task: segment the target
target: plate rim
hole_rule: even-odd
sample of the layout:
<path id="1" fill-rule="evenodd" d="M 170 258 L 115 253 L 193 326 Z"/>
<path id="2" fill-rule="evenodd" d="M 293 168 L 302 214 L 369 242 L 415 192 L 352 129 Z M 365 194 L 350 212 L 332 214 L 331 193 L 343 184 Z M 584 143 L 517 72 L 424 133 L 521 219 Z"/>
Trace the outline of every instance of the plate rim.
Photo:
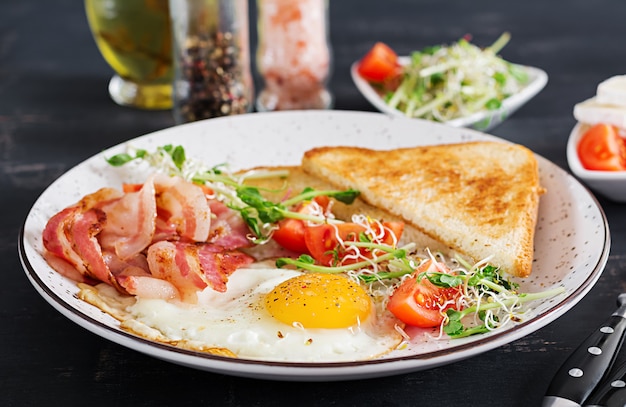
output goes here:
<path id="1" fill-rule="evenodd" d="M 359 378 L 388 376 L 406 372 L 433 368 L 442 364 L 446 364 L 484 352 L 513 341 L 529 334 L 557 319 L 579 302 L 594 285 L 600 277 L 608 260 L 611 238 L 607 217 L 596 198 L 585 189 L 596 206 L 601 216 L 605 240 L 602 251 L 595 265 L 582 284 L 559 302 L 542 313 L 509 329 L 493 333 L 480 339 L 428 353 L 401 356 L 370 360 L 346 362 L 282 362 L 228 358 L 180 348 L 146 339 L 109 326 L 86 315 L 66 302 L 43 282 L 31 263 L 26 252 L 25 231 L 27 222 L 33 208 L 29 211 L 23 224 L 18 239 L 18 253 L 23 267 L 31 283 L 43 298 L 66 317 L 75 323 L 97 335 L 130 349 L 161 359 L 195 368 L 229 375 L 290 381 L 345 380 Z M 472 348 L 480 348 L 479 352 L 454 359 L 437 363 L 437 359 L 466 350 Z M 325 111 L 325 114 L 337 115 L 356 114 L 376 115 L 390 119 L 394 119 L 380 113 L 353 111 Z M 580 182 L 555 164 L 533 152 L 538 159 L 560 171 L 571 181 L 580 184 Z M 168 128 L 145 134 L 110 147 L 105 151 L 139 139 L 145 138 L 172 129 Z M 82 161 L 69 169 L 60 177 L 43 190 L 35 202 L 64 175 L 96 156 L 99 152 Z M 479 133 L 483 136 L 505 142 L 509 141 L 484 133 Z M 525 332 L 524 327 L 532 328 L 536 325 L 540 326 L 530 332 Z M 270 113 L 256 113 L 256 115 L 276 115 L 275 111 Z M 207 122 L 196 122 L 189 125 L 202 126 Z M 435 363 L 420 365 L 420 361 L 434 361 Z M 444 126 L 446 125 L 425 121 L 431 125 Z M 243 370 L 232 368 L 246 366 Z M 209 361 L 209 365 L 197 361 Z M 384 368 L 374 369 L 369 368 L 381 366 Z M 233 120 L 232 116 L 223 120 Z M 271 373 L 266 369 L 272 367 Z M 416 120 L 405 118 L 401 120 Z"/>

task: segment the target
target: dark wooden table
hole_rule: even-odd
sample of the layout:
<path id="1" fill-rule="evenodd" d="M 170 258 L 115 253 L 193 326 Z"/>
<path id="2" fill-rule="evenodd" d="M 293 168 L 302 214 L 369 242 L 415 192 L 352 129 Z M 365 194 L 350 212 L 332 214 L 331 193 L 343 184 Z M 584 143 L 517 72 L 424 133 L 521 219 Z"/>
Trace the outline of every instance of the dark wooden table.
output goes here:
<path id="1" fill-rule="evenodd" d="M 107 84 L 112 72 L 99 54 L 90 35 L 81 0 L 0 1 L 0 5 L 0 256 L 3 263 L 0 294 L 0 406 L 126 406 L 195 406 L 199 405 L 232 406 L 312 405 L 396 406 L 411 405 L 538 406 L 550 379 L 565 358 L 589 332 L 614 309 L 617 294 L 626 290 L 626 206 L 598 197 L 611 226 L 612 248 L 608 264 L 598 283 L 584 299 L 563 317 L 526 337 L 471 359 L 426 371 L 385 378 L 333 383 L 286 383 L 238 378 L 208 373 L 166 363 L 106 341 L 65 319 L 41 298 L 27 280 L 18 259 L 16 246 L 19 230 L 31 205 L 42 191 L 62 173 L 108 146 L 174 124 L 170 111 L 146 112 L 117 106 L 108 98 Z M 487 45 L 504 31 L 510 31 L 513 39 L 501 54 L 511 61 L 540 67 L 549 73 L 549 84 L 539 95 L 491 134 L 523 144 L 567 170 L 565 151 L 567 137 L 575 122 L 571 112 L 574 104 L 594 94 L 597 83 L 612 75 L 626 73 L 625 28 L 626 2 L 612 0 L 528 1 L 524 2 L 408 0 L 365 1 L 342 0 L 330 4 L 334 72 L 330 86 L 336 98 L 335 109 L 373 111 L 349 79 L 349 66 L 377 40 L 385 41 L 402 54 L 429 45 L 456 40 L 469 32 L 478 44 Z"/>

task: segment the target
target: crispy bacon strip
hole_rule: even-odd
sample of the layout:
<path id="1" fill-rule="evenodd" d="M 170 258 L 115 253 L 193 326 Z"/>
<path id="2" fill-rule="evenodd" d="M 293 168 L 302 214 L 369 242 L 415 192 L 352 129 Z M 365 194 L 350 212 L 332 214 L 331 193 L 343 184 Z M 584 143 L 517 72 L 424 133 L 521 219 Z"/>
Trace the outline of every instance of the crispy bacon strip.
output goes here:
<path id="1" fill-rule="evenodd" d="M 198 253 L 201 266 L 208 283 L 215 291 L 222 292 L 226 291 L 226 284 L 230 275 L 237 269 L 253 262 L 253 258 L 241 252 L 234 250 L 225 250 L 218 246 L 209 244 L 202 245 Z"/>
<path id="2" fill-rule="evenodd" d="M 152 176 L 150 177 L 138 191 L 126 193 L 122 198 L 102 208 L 106 215 L 107 221 L 99 237 L 100 242 L 103 248 L 112 248 L 120 259 L 130 258 L 142 252 L 152 242 L 155 231 L 155 224 L 157 213 L 155 194 L 155 189 Z"/>
<path id="3" fill-rule="evenodd" d="M 124 292 L 109 269 L 102 255 L 101 247 L 96 237 L 100 232 L 106 220 L 106 214 L 98 207 L 120 198 L 120 192 L 110 188 L 104 188 L 92 194 L 87 195 L 75 205 L 67 208 L 58 213 L 49 220 L 44 229 L 42 237 L 45 249 L 49 251 L 47 255 L 54 255 L 75 267 L 80 274 L 110 284 Z M 59 272 L 66 275 L 67 271 L 61 262 L 53 262 L 52 267 L 56 266 L 60 268 Z"/>
<path id="4" fill-rule="evenodd" d="M 195 303 L 197 299 L 196 292 L 209 286 L 218 292 L 225 292 L 228 276 L 238 268 L 251 263 L 253 258 L 243 253 L 233 250 L 227 250 L 212 244 L 192 244 L 177 242 L 158 242 L 149 247 L 147 257 L 151 272 L 154 276 L 168 281 L 177 288 L 183 301 Z"/>
<path id="5" fill-rule="evenodd" d="M 208 239 L 209 242 L 227 249 L 235 249 L 252 246 L 251 240 L 247 237 L 250 232 L 249 228 L 238 212 L 228 207 L 222 202 L 212 199 L 209 203 L 213 218 L 211 224 L 210 233 Z"/>
<path id="6" fill-rule="evenodd" d="M 95 208 L 82 214 L 75 211 L 72 223 L 71 236 L 74 249 L 76 253 L 82 260 L 85 270 L 85 274 L 93 278 L 110 284 L 117 288 L 118 284 L 103 258 L 101 248 L 96 236 L 102 229 L 103 224 L 106 220 L 106 216 L 103 211 Z"/>
<path id="7" fill-rule="evenodd" d="M 167 281 L 177 288 L 183 301 L 193 303 L 197 302 L 196 292 L 206 287 L 208 283 L 205 278 L 201 270 L 197 257 L 197 248 L 192 245 L 182 245 L 167 241 L 163 241 L 152 244 L 148 249 L 147 258 L 151 273 L 155 277 Z"/>
<path id="8" fill-rule="evenodd" d="M 86 196 L 76 204 L 61 211 L 50 219 L 43 232 L 44 247 L 51 266 L 60 273 L 78 281 L 98 280 L 110 284 L 121 292 L 150 298 L 177 299 L 187 302 L 197 302 L 197 292 L 207 287 L 220 292 L 226 291 L 227 278 L 238 268 L 253 262 L 253 258 L 235 249 L 252 245 L 247 237 L 248 227 L 238 213 L 220 202 L 207 199 L 202 188 L 181 178 L 155 174 L 140 187 L 128 188 L 125 194 L 114 189 L 106 188 Z"/>
<path id="9" fill-rule="evenodd" d="M 205 242 L 208 238 L 211 222 L 211 212 L 206 197 L 202 188 L 195 184 L 186 181 L 179 177 L 169 177 L 165 175 L 157 175 L 154 180 L 157 196 L 157 206 L 160 210 L 162 214 L 169 214 L 168 223 L 176 224 L 176 230 L 180 236 L 195 242 Z"/>
<path id="10" fill-rule="evenodd" d="M 168 300 L 178 298 L 179 294 L 175 286 L 167 281 L 153 277 L 150 273 L 141 268 L 130 266 L 118 275 L 117 279 L 120 284 L 129 294 L 138 296 L 143 298 L 160 299 Z"/>

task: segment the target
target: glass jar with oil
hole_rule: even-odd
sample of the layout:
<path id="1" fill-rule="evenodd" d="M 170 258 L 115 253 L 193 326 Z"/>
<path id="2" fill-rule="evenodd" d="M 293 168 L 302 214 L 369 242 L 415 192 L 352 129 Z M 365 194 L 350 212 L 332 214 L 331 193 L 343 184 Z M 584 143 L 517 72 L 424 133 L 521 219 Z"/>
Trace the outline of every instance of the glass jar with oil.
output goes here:
<path id="1" fill-rule="evenodd" d="M 116 73 L 109 83 L 109 93 L 113 100 L 121 105 L 147 109 L 168 109 L 172 107 L 172 81 L 173 77 L 172 56 L 172 34 L 168 0 L 85 0 L 86 13 L 93 37 L 103 57 Z"/>

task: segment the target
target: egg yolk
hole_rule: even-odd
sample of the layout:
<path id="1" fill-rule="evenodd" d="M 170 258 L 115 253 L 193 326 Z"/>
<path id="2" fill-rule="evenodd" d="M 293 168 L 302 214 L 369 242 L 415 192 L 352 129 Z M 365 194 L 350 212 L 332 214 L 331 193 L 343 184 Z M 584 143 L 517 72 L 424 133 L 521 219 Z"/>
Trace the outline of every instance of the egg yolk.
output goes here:
<path id="1" fill-rule="evenodd" d="M 286 324 L 291 325 L 295 323 L 301 324 L 305 328 L 343 328 L 352 326 L 365 320 L 370 313 L 372 305 L 371 300 L 363 288 L 356 283 L 340 275 L 317 273 L 307 273 L 289 279 L 280 284 L 265 296 L 265 304 L 267 309 L 273 317 Z"/>

